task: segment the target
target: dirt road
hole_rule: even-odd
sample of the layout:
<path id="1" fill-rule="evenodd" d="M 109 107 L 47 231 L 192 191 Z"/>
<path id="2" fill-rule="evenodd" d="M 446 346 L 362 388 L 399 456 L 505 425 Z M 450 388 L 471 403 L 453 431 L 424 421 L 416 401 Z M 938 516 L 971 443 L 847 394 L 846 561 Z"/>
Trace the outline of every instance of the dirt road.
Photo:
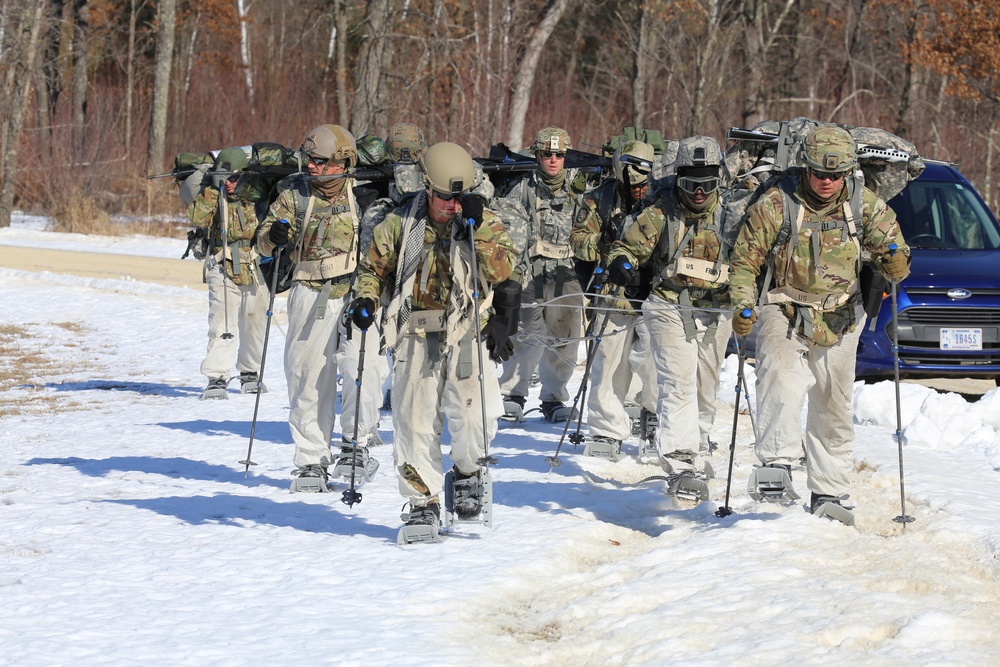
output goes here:
<path id="1" fill-rule="evenodd" d="M 196 289 L 207 289 L 202 280 L 202 262 L 192 260 L 166 259 L 127 255 L 107 254 L 9 246 L 0 246 L 0 266 L 13 269 L 38 272 L 43 271 L 94 278 L 113 279 L 127 279 L 173 286 L 184 286 Z"/>

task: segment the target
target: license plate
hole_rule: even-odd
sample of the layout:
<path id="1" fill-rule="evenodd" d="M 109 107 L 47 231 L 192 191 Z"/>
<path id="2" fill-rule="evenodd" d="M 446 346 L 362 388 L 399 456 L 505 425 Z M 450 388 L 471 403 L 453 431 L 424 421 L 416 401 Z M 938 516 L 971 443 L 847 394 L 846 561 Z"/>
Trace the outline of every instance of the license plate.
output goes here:
<path id="1" fill-rule="evenodd" d="M 940 328 L 940 349 L 945 350 L 982 350 L 982 328 L 966 328 L 960 329 Z"/>

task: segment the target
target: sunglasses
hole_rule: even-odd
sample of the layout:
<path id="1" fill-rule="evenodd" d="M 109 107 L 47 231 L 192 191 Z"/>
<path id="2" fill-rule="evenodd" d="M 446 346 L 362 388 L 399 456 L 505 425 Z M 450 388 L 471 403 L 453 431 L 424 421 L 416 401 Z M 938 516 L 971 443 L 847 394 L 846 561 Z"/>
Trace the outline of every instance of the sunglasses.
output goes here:
<path id="1" fill-rule="evenodd" d="M 438 199 L 444 202 L 450 202 L 461 196 L 457 194 L 446 193 L 442 193 L 434 190 L 433 195 Z"/>
<path id="2" fill-rule="evenodd" d="M 720 178 L 716 176 L 697 177 L 691 176 L 677 177 L 677 186 L 682 190 L 690 194 L 695 194 L 699 189 L 705 194 L 710 194 L 718 189 L 720 182 Z"/>
<path id="3" fill-rule="evenodd" d="M 328 158 L 321 158 L 310 156 L 308 156 L 308 162 L 318 167 L 322 167 L 326 165 L 331 160 Z"/>
<path id="4" fill-rule="evenodd" d="M 541 151 L 540 154 L 543 158 L 548 159 L 554 157 L 558 159 L 563 159 L 567 156 L 565 152 Z"/>
<path id="5" fill-rule="evenodd" d="M 833 182 L 839 181 L 841 179 L 845 176 L 845 172 L 830 172 L 826 171 L 810 170 L 811 175 L 818 180 L 827 180 Z"/>

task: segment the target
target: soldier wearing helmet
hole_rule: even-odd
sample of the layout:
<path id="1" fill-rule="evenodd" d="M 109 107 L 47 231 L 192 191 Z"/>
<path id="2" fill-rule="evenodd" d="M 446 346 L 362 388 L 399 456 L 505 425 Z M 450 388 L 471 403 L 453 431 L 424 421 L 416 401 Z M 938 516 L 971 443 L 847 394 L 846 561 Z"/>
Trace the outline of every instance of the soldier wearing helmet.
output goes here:
<path id="1" fill-rule="evenodd" d="M 501 382 L 507 419 L 521 421 L 531 378 L 536 369 L 542 385 L 540 394 L 543 419 L 552 423 L 571 419 L 571 409 L 564 404 L 569 398 L 567 386 L 575 368 L 579 341 L 583 332 L 582 311 L 584 305 L 581 286 L 575 274 L 574 252 L 569 240 L 580 192 L 574 190 L 577 172 L 565 168 L 566 153 L 572 146 L 569 134 L 562 128 L 548 127 L 538 133 L 532 147 L 538 168 L 513 183 L 511 188 L 494 202 L 494 207 L 504 220 L 518 251 L 519 258 L 516 270 L 522 281 L 524 303 L 532 306 L 521 310 L 521 336 L 514 344 L 514 356 L 504 367 Z"/>
<path id="2" fill-rule="evenodd" d="M 266 288 L 261 284 L 257 260 L 258 256 L 252 241 L 259 223 L 255 204 L 238 198 L 235 193 L 240 173 L 248 164 L 247 154 L 241 146 L 220 150 L 211 173 L 211 184 L 204 188 L 186 210 L 194 226 L 207 229 L 210 250 L 205 259 L 205 277 L 209 293 L 209 325 L 207 353 L 201 365 L 201 372 L 209 379 L 201 399 L 225 399 L 229 396 L 226 390 L 234 363 L 239 374 L 242 394 L 265 391 L 259 380 L 268 297 Z"/>
<path id="3" fill-rule="evenodd" d="M 586 452 L 591 455 L 617 459 L 623 441 L 632 434 L 631 418 L 626 410 L 625 399 L 629 392 L 629 380 L 636 376 L 640 379 L 639 403 L 649 411 L 655 410 L 657 397 L 655 368 L 649 363 L 632 365 L 628 358 L 634 352 L 642 356 L 643 345 L 648 345 L 648 336 L 637 311 L 629 300 L 621 299 L 616 304 L 621 308 L 609 314 L 607 329 L 591 358 L 591 387 L 588 400 L 588 427 L 591 438 Z M 577 262 L 577 275 L 582 285 L 589 286 L 596 267 L 607 268 L 607 253 L 612 243 L 620 237 L 626 220 L 639 206 L 648 189 L 655 159 L 653 145 L 632 140 L 623 143 L 612 157 L 612 175 L 583 196 L 570 237 Z M 611 306 L 609 302 L 598 302 L 602 306 Z"/>
<path id="4" fill-rule="evenodd" d="M 653 441 L 664 469 L 670 474 L 690 478 L 670 485 L 672 494 L 682 488 L 708 490 L 703 480 L 714 475 L 707 458 L 714 447 L 708 436 L 714 419 L 720 369 L 730 333 L 728 282 L 728 253 L 733 238 L 725 230 L 725 206 L 721 194 L 721 151 L 715 138 L 695 136 L 680 140 L 674 164 L 675 175 L 667 178 L 652 204 L 641 211 L 609 253 L 609 281 L 627 285 L 641 266 L 652 275 L 652 291 L 642 305 L 643 319 L 648 330 L 659 389 L 657 409 L 658 424 Z"/>
<path id="5" fill-rule="evenodd" d="M 800 459 L 803 443 L 806 451 L 807 485 L 812 494 L 809 504 L 814 512 L 827 501 L 836 503 L 849 492 L 853 444 L 852 391 L 857 343 L 866 318 L 859 290 L 859 274 L 863 258 L 870 255 L 887 279 L 900 280 L 908 274 L 908 252 L 892 209 L 857 176 L 857 148 L 850 134 L 838 125 L 821 125 L 804 139 L 801 160 L 806 168 L 793 172 L 767 191 L 747 210 L 747 219 L 733 250 L 730 278 L 733 310 L 738 314 L 749 308 L 752 315 L 734 319 L 735 334 L 747 336 L 756 321 L 758 426 L 756 453 L 762 464 L 788 472 Z M 805 434 L 800 418 L 808 398 Z M 892 242 L 900 247 L 895 254 L 888 252 Z"/>
<path id="6" fill-rule="evenodd" d="M 371 374 L 362 385 L 361 410 L 357 425 L 354 406 L 358 400 L 354 378 L 357 365 L 339 363 L 347 352 L 349 332 L 342 316 L 350 294 L 358 261 L 360 209 L 349 172 L 359 159 L 354 135 L 340 125 L 324 124 L 306 134 L 301 147 L 309 172 L 293 175 L 278 184 L 278 194 L 258 232 L 257 244 L 261 254 L 272 255 L 279 247 L 296 263 L 287 302 L 288 324 L 285 353 L 285 371 L 289 394 L 289 424 L 295 446 L 293 492 L 327 492 L 328 468 L 336 463 L 333 474 L 350 477 L 354 465 L 356 477 L 370 479 L 379 462 L 368 455 L 367 444 L 378 423 L 378 408 L 381 404 L 381 382 L 388 370 L 375 345 L 366 346 L 365 369 Z M 335 421 L 334 405 L 338 389 L 338 368 L 344 376 L 342 402 L 341 429 L 342 449 L 335 459 L 330 447 Z M 362 439 L 355 453 L 354 433 Z"/>
<path id="7" fill-rule="evenodd" d="M 440 429 L 445 420 L 450 430 L 454 506 L 461 519 L 476 519 L 482 510 L 484 480 L 480 466 L 486 443 L 493 439 L 502 407 L 494 362 L 509 357 L 509 338 L 520 299 L 519 286 L 509 279 L 516 260 L 513 245 L 499 218 L 483 204 L 483 198 L 470 193 L 477 175 L 470 154 L 458 144 L 444 142 L 432 145 L 420 159 L 425 189 L 396 209 L 374 228 L 372 243 L 361 262 L 356 297 L 350 307 L 356 326 L 364 328 L 375 320 L 375 311 L 385 303 L 382 315 L 384 343 L 394 354 L 393 381 L 394 461 L 401 494 L 409 501 L 409 511 L 402 517 L 408 526 L 423 526 L 429 540 L 436 536 L 440 521 L 439 497 L 446 477 L 441 466 Z M 495 312 L 483 328 L 484 343 L 475 341 L 477 317 L 484 322 L 489 303 Z M 474 250 L 478 282 L 472 274 Z M 477 281 L 484 292 L 473 294 Z M 478 369 L 480 358 L 488 361 Z M 473 312 L 477 302 L 481 312 Z"/>

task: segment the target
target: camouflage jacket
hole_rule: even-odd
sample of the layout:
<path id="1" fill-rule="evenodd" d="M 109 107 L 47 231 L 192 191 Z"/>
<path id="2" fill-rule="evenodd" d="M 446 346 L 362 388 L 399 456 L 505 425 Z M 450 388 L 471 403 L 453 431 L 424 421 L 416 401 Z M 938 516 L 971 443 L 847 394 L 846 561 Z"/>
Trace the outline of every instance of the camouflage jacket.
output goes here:
<path id="1" fill-rule="evenodd" d="M 223 242 L 222 227 L 219 223 L 222 217 L 219 200 L 220 189 L 210 186 L 202 191 L 187 208 L 187 214 L 193 225 L 208 230 L 210 254 L 216 261 L 222 262 L 224 257 L 225 274 L 236 284 L 244 286 L 258 283 L 258 272 L 256 266 L 257 253 L 252 241 L 258 227 L 259 221 L 256 214 L 254 204 L 238 200 L 225 199 L 226 218 L 225 227 L 225 242 Z M 233 262 L 234 256 L 239 258 L 238 270 Z"/>
<path id="2" fill-rule="evenodd" d="M 573 225 L 575 208 L 583 191 L 577 170 L 571 169 L 566 172 L 565 184 L 560 194 L 555 194 L 537 177 L 537 171 L 532 172 L 516 182 L 504 196 L 495 198 L 491 206 L 501 218 L 512 240 L 517 257 L 515 279 L 519 276 L 523 286 L 527 286 L 536 275 L 542 275 L 546 283 L 557 282 L 556 267 L 564 267 L 573 277 L 574 253 L 570 243 L 570 235 Z"/>
<path id="3" fill-rule="evenodd" d="M 681 303 L 689 299 L 691 305 L 704 308 L 728 306 L 729 298 L 725 274 L 728 269 L 727 253 L 730 242 L 723 231 L 725 207 L 718 196 L 705 212 L 694 213 L 681 204 L 672 188 L 663 190 L 656 203 L 642 209 L 626 227 L 623 237 L 612 245 L 607 262 L 623 256 L 635 266 L 646 268 L 653 277 L 653 293 L 671 303 Z M 719 277 L 715 280 L 706 278 L 713 270 Z M 679 252 L 677 262 L 671 262 L 671 255 Z M 691 263 L 690 259 L 700 270 L 686 268 Z"/>
<path id="4" fill-rule="evenodd" d="M 424 234 L 424 257 L 419 268 L 411 297 L 411 310 L 448 310 L 452 284 L 452 271 L 450 255 L 453 223 L 438 225 L 427 219 Z M 396 209 L 374 228 L 372 241 L 359 266 L 356 288 L 357 296 L 370 298 L 377 303 L 383 294 L 394 282 L 402 250 L 400 246 L 404 219 L 409 207 L 408 203 Z M 508 280 L 513 269 L 515 260 L 514 246 L 498 216 L 488 209 L 484 209 L 483 221 L 474 234 L 478 271 L 492 285 Z M 416 216 L 426 218 L 426 204 L 422 204 Z"/>
<path id="5" fill-rule="evenodd" d="M 318 291 L 326 282 L 330 282 L 330 299 L 341 298 L 349 292 L 357 265 L 360 239 L 357 206 L 352 189 L 346 185 L 335 201 L 329 201 L 312 190 L 305 179 L 296 175 L 281 181 L 278 186 L 279 193 L 261 226 L 256 243 L 261 254 L 271 255 L 275 249 L 268 236 L 271 226 L 283 218 L 290 223 L 289 248 L 295 267 L 292 279 Z"/>
<path id="6" fill-rule="evenodd" d="M 894 213 L 879 196 L 865 187 L 862 194 L 862 214 L 856 244 L 846 229 L 848 187 L 844 187 L 837 199 L 818 211 L 810 207 L 804 195 L 804 184 L 797 178 L 791 196 L 804 212 L 799 234 L 791 234 L 788 242 L 775 249 L 773 279 L 774 288 L 790 288 L 826 301 L 826 306 L 799 302 L 781 302 L 780 306 L 799 335 L 821 346 L 831 346 L 855 326 L 855 307 L 859 298 L 859 269 L 861 262 L 872 260 L 878 266 L 889 245 L 895 242 L 908 257 L 909 250 L 903 239 Z M 731 257 L 730 287 L 734 309 L 753 308 L 756 304 L 758 276 L 767 271 L 767 257 L 775 243 L 784 221 L 785 206 L 781 187 L 772 187 L 748 209 L 746 222 L 741 230 Z"/>

